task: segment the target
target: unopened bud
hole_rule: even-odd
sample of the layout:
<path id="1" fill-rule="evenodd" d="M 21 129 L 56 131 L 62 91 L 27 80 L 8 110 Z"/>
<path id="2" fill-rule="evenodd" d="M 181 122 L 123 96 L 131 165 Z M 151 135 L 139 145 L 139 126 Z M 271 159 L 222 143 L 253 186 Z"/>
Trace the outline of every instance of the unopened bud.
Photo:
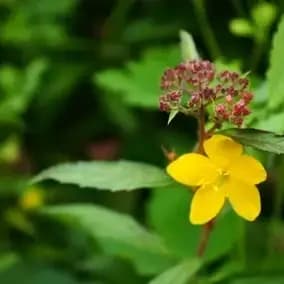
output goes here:
<path id="1" fill-rule="evenodd" d="M 228 119 L 229 115 L 226 107 L 224 104 L 218 104 L 215 109 L 216 116 L 220 119 L 224 120 Z"/>
<path id="2" fill-rule="evenodd" d="M 170 111 L 170 104 L 167 102 L 160 101 L 160 103 L 159 107 L 161 111 L 165 111 L 166 112 Z"/>
<path id="3" fill-rule="evenodd" d="M 243 100 L 246 102 L 247 105 L 253 98 L 253 94 L 249 92 L 243 92 L 242 95 Z"/>
<path id="4" fill-rule="evenodd" d="M 226 102 L 230 104 L 231 102 L 232 104 L 233 99 L 231 95 L 227 95 L 225 98 Z"/>
<path id="5" fill-rule="evenodd" d="M 181 93 L 177 91 L 175 91 L 169 94 L 168 95 L 169 100 L 174 101 L 178 101 L 181 97 Z"/>
<path id="6" fill-rule="evenodd" d="M 249 82 L 247 78 L 240 78 L 238 81 L 239 84 L 241 88 L 241 90 L 245 90 L 243 89 L 247 88 Z"/>
<path id="7" fill-rule="evenodd" d="M 243 123 L 243 118 L 241 117 L 233 117 L 231 120 L 233 124 L 237 125 L 239 128 Z"/>

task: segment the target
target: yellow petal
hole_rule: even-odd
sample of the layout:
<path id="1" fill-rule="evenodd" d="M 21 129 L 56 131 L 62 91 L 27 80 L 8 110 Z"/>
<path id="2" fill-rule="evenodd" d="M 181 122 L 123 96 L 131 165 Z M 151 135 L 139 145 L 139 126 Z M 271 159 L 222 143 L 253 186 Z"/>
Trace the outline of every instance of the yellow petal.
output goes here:
<path id="1" fill-rule="evenodd" d="M 229 171 L 231 175 L 238 179 L 240 179 L 245 182 L 249 184 L 257 184 L 266 180 L 267 176 L 265 169 L 259 161 L 252 157 L 247 155 L 242 155 L 233 162 L 230 166 Z"/>
<path id="2" fill-rule="evenodd" d="M 207 157 L 199 154 L 192 153 L 186 154 L 181 156 L 177 159 L 168 165 L 167 170 L 168 174 L 178 182 L 190 186 L 198 186 L 203 184 L 212 183 L 218 176 L 217 170 Z"/>
<path id="3" fill-rule="evenodd" d="M 167 168 L 167 173 L 173 178 L 177 181 L 183 184 L 190 186 L 198 186 L 204 184 L 213 182 L 218 176 L 217 170 L 207 157 L 199 154 L 191 153 L 189 154 L 185 154 L 181 156 L 176 160 L 169 164 Z"/>
<path id="4" fill-rule="evenodd" d="M 196 224 L 204 224 L 213 219 L 219 213 L 222 208 L 224 204 L 225 198 L 224 192 L 219 188 L 213 185 L 206 185 L 208 186 L 203 186 L 198 189 L 195 193 L 192 200 L 191 205 L 189 218 L 191 223 Z"/>
<path id="5" fill-rule="evenodd" d="M 226 169 L 230 163 L 240 156 L 243 150 L 243 149 L 242 145 L 236 142 L 232 139 L 229 137 L 221 135 L 215 135 L 210 138 L 204 142 L 204 149 L 207 155 L 210 159 L 215 164 L 223 169 Z"/>
<path id="6" fill-rule="evenodd" d="M 261 208 L 260 194 L 256 186 L 251 184 L 246 183 L 237 179 L 229 178 L 222 186 L 227 193 L 228 198 L 232 206 L 236 213 L 245 219 L 249 221 L 253 221 L 260 214 Z"/>

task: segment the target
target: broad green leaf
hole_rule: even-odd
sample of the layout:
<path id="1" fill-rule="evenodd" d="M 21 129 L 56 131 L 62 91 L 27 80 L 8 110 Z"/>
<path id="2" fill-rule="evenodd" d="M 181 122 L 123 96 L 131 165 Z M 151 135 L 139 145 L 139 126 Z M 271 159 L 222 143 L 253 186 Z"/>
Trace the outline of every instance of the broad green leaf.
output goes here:
<path id="1" fill-rule="evenodd" d="M 143 188 L 169 185 L 172 181 L 163 170 L 155 166 L 139 162 L 126 161 L 123 160 L 119 161 L 101 161 L 81 162 L 61 164 L 45 170 L 35 177 L 32 181 L 33 183 L 42 181 L 48 179 L 52 179 L 62 183 L 74 184 L 83 187 L 87 187 L 113 191 L 128 190 Z"/>
<path id="2" fill-rule="evenodd" d="M 177 265 L 167 270 L 152 280 L 149 284 L 187 284 L 198 270 L 201 266 L 201 260 L 197 259 L 192 259 L 194 260 L 190 260 L 184 261 Z"/>
<path id="3" fill-rule="evenodd" d="M 267 76 L 268 80 L 269 103 L 269 107 L 273 109 L 279 108 L 283 105 L 284 101 L 284 75 L 283 70 L 284 52 L 283 54 L 284 46 L 284 18 L 283 16 L 278 26 L 278 29 L 274 36 L 272 49 L 270 57 L 270 65 Z"/>
<path id="4" fill-rule="evenodd" d="M 263 107 L 263 104 L 266 104 L 268 100 L 268 90 L 267 81 L 262 81 L 262 82 L 258 84 L 258 85 L 253 91 L 255 94 L 254 98 L 251 103 L 252 103 L 253 106 L 257 106 L 259 105 Z"/>
<path id="5" fill-rule="evenodd" d="M 182 59 L 185 60 L 189 60 L 198 59 L 199 57 L 192 35 L 187 32 L 183 30 L 180 31 L 181 47 Z"/>
<path id="6" fill-rule="evenodd" d="M 264 276 L 254 276 L 241 278 L 230 281 L 229 284 L 280 284 L 284 283 L 284 276 L 278 275 L 280 276 L 274 275 L 276 276 L 268 276 L 262 275 Z"/>
<path id="7" fill-rule="evenodd" d="M 188 216 L 191 196 L 190 190 L 179 185 L 175 185 L 158 189 L 155 190 L 149 204 L 148 211 L 148 216 L 150 223 L 155 229 L 164 239 L 169 248 L 181 257 L 191 258 L 196 256 L 198 246 L 203 228 L 202 226 L 193 225 L 189 223 Z M 230 251 L 239 237 L 238 232 L 239 225 L 238 218 L 235 213 L 229 210 L 223 210 L 223 212 L 218 216 L 216 225 L 210 237 L 207 249 L 204 256 L 205 260 L 210 260 L 215 259 L 225 254 Z"/>
<path id="8" fill-rule="evenodd" d="M 279 133 L 283 133 L 284 131 L 284 113 L 282 112 L 278 112 L 280 113 L 273 113 L 269 115 L 255 123 L 253 125 L 255 128 L 263 130 L 268 131 Z"/>
<path id="9" fill-rule="evenodd" d="M 74 221 L 89 233 L 99 244 L 106 253 L 122 257 L 128 259 L 133 262 L 137 269 L 140 273 L 151 274 L 159 273 L 174 263 L 173 259 L 168 250 L 159 237 L 154 234 L 149 232 L 128 215 L 115 212 L 99 206 L 82 204 L 76 205 L 66 205 L 49 207 L 43 212 L 51 215 L 57 218 L 61 218 L 74 225 Z"/>
<path id="10" fill-rule="evenodd" d="M 283 221 L 277 220 L 278 217 L 274 217 L 274 219 L 258 222 L 251 224 L 247 229 L 246 247 L 251 249 L 248 255 L 246 265 L 247 270 L 252 270 L 256 271 L 260 270 L 263 272 L 268 273 L 272 271 L 283 271 L 284 263 L 283 255 L 283 251 L 279 245 L 278 240 L 282 240 L 284 236 L 284 225 Z M 268 188 L 265 188 L 269 194 L 270 189 L 272 188 L 268 186 Z M 279 170 L 278 174 L 283 175 L 283 171 Z M 282 186 L 281 188 L 276 189 L 280 191 L 283 190 Z M 254 236 L 256 235 L 260 236 L 256 239 Z M 265 198 L 268 195 L 264 195 Z"/>
<path id="11" fill-rule="evenodd" d="M 12 252 L 8 252 L 10 253 L 0 254 L 0 275 L 1 273 L 1 272 L 6 270 L 10 268 L 16 264 L 18 261 L 19 263 L 19 259 L 18 255 Z"/>
<path id="12" fill-rule="evenodd" d="M 95 74 L 94 79 L 95 82 L 104 89 L 114 95 L 118 95 L 122 97 L 123 101 L 129 105 L 157 109 L 158 107 L 158 102 L 159 94 L 161 93 L 159 85 L 160 80 L 163 73 L 166 69 L 179 63 L 180 58 L 179 53 L 179 49 L 176 47 L 169 47 L 167 48 L 158 48 L 149 50 L 143 54 L 143 56 L 139 61 L 133 62 L 129 62 L 126 66 L 126 68 L 116 69 L 109 69 Z"/>
<path id="13" fill-rule="evenodd" d="M 14 175 L 4 176 L 6 175 L 1 176 L 0 179 L 0 195 L 11 196 L 17 196 L 23 193 L 26 188 L 28 187 L 29 181 L 28 177 L 24 176 L 20 176 L 15 174 Z"/>
<path id="14" fill-rule="evenodd" d="M 261 150 L 273 153 L 280 154 L 284 154 L 284 135 L 279 135 L 275 133 L 270 132 L 252 128 L 242 129 L 233 128 L 225 130 L 218 132 L 231 137 L 242 144 Z"/>
<path id="15" fill-rule="evenodd" d="M 0 273 L 1 283 L 10 284 L 17 284 L 19 283 L 32 284 L 80 284 L 76 280 L 66 273 L 61 272 L 51 268 L 45 267 L 35 264 L 20 263 Z M 83 284 L 85 282 L 79 282 Z"/>
<path id="16" fill-rule="evenodd" d="M 220 265 L 217 269 L 217 271 L 214 271 L 209 279 L 209 283 L 219 283 L 222 281 L 225 283 L 224 281 L 232 276 L 232 275 L 239 274 L 244 271 L 245 262 L 244 261 L 232 260 L 227 260 L 220 268 Z"/>

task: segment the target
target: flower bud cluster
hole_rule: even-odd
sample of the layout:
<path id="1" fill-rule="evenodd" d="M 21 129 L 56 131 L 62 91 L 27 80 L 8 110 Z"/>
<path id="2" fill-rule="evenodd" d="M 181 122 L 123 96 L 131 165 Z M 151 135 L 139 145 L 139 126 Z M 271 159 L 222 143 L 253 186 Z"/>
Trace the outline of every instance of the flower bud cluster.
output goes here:
<path id="1" fill-rule="evenodd" d="M 194 60 L 179 64 L 176 68 L 167 69 L 164 73 L 161 82 L 161 89 L 165 92 L 160 98 L 160 109 L 163 111 L 177 110 L 183 103 L 183 109 L 186 109 L 190 112 L 198 112 L 198 111 L 204 103 L 210 101 L 215 98 L 215 90 L 209 87 L 209 85 L 215 77 L 215 70 L 214 66 L 211 62 L 203 60 Z M 184 104 L 182 100 L 183 95 L 187 97 Z"/>
<path id="2" fill-rule="evenodd" d="M 248 90 L 249 81 L 246 77 L 234 72 L 229 71 L 217 72 L 214 64 L 206 60 L 192 60 L 180 64 L 173 68 L 167 69 L 164 73 L 161 80 L 161 88 L 164 94 L 160 96 L 160 110 L 168 112 L 173 110 L 177 110 L 186 114 L 198 115 L 200 111 L 212 104 L 213 105 L 214 121 L 220 126 L 224 121 L 228 121 L 238 126 L 242 125 L 244 119 L 250 112 L 248 105 L 254 96 Z"/>
<path id="3" fill-rule="evenodd" d="M 214 118 L 216 122 L 220 124 L 225 121 L 229 121 L 239 127 L 243 124 L 244 117 L 250 114 L 249 104 L 253 98 L 253 94 L 247 90 L 249 83 L 248 79 L 240 76 L 237 72 L 224 71 L 217 75 L 217 79 L 218 83 L 216 87 L 216 92 L 219 94 L 217 98 L 221 101 L 215 105 L 214 113 L 215 117 Z"/>

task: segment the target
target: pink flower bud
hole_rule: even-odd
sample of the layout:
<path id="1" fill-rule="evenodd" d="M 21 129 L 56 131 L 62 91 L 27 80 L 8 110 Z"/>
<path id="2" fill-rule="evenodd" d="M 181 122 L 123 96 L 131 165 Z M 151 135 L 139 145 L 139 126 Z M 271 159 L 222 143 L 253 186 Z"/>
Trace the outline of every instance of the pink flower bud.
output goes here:
<path id="1" fill-rule="evenodd" d="M 227 95 L 225 98 L 226 102 L 230 104 L 231 103 L 233 102 L 233 99 L 231 95 Z"/>
<path id="2" fill-rule="evenodd" d="M 238 81 L 239 84 L 241 88 L 241 90 L 245 90 L 243 89 L 247 88 L 249 82 L 247 78 L 240 78 Z"/>
<path id="3" fill-rule="evenodd" d="M 160 101 L 159 107 L 161 111 L 165 111 L 166 112 L 170 111 L 170 104 L 167 102 Z"/>
<path id="4" fill-rule="evenodd" d="M 218 104 L 215 109 L 215 111 L 217 118 L 223 120 L 227 120 L 229 116 L 228 112 L 225 106 L 226 105 L 220 104 Z"/>
<path id="5" fill-rule="evenodd" d="M 166 90 L 172 87 L 176 84 L 177 84 L 178 78 L 177 74 L 175 69 L 167 69 L 164 73 L 161 80 L 161 88 L 165 90 Z"/>
<path id="6" fill-rule="evenodd" d="M 181 97 L 181 93 L 177 91 L 175 91 L 173 92 L 169 94 L 168 93 L 168 97 L 170 101 L 178 101 Z"/>
<path id="7" fill-rule="evenodd" d="M 245 116 L 249 114 L 250 114 L 250 110 L 247 108 L 246 103 L 244 100 L 245 99 L 242 99 L 236 103 L 233 107 L 233 112 L 231 113 L 235 116 Z"/>
<path id="8" fill-rule="evenodd" d="M 243 118 L 241 117 L 232 117 L 231 119 L 232 123 L 238 126 L 239 128 L 243 123 Z"/>
<path id="9" fill-rule="evenodd" d="M 188 103 L 189 107 L 192 107 L 197 106 L 201 103 L 201 99 L 200 94 L 196 92 L 197 93 L 193 93 Z"/>
<path id="10" fill-rule="evenodd" d="M 238 94 L 237 90 L 232 86 L 231 86 L 229 87 L 228 87 L 226 91 L 228 95 L 235 96 L 239 95 Z"/>
<path id="11" fill-rule="evenodd" d="M 234 82 L 239 78 L 239 74 L 236 72 L 231 72 L 230 75 L 231 80 Z"/>
<path id="12" fill-rule="evenodd" d="M 216 107 L 216 112 L 221 114 L 225 112 L 226 110 L 225 106 L 222 104 L 218 104 Z"/>
<path id="13" fill-rule="evenodd" d="M 249 92 L 245 91 L 247 92 L 243 92 L 242 95 L 242 97 L 246 104 L 247 104 L 252 100 L 253 96 L 253 94 Z"/>
<path id="14" fill-rule="evenodd" d="M 184 110 L 185 113 L 198 112 L 203 107 L 207 107 L 210 103 L 219 104 L 214 108 L 215 121 L 221 124 L 224 121 L 229 121 L 239 126 L 243 123 L 244 117 L 250 113 L 248 106 L 254 95 L 247 90 L 249 82 L 247 78 L 236 72 L 226 70 L 222 72 L 216 72 L 214 64 L 209 61 L 196 59 L 184 62 L 171 69 L 167 69 L 164 73 L 161 80 L 161 86 L 165 94 L 160 97 L 160 109 L 163 111 L 169 111 L 173 109 L 177 109 Z M 187 98 L 187 104 L 180 98 Z"/>
<path id="15" fill-rule="evenodd" d="M 211 88 L 206 87 L 203 91 L 202 93 L 202 97 L 207 100 L 214 99 L 215 97 L 215 93 L 213 89 Z"/>
<path id="16" fill-rule="evenodd" d="M 245 106 L 242 111 L 242 115 L 245 116 L 250 114 L 252 112 Z"/>

